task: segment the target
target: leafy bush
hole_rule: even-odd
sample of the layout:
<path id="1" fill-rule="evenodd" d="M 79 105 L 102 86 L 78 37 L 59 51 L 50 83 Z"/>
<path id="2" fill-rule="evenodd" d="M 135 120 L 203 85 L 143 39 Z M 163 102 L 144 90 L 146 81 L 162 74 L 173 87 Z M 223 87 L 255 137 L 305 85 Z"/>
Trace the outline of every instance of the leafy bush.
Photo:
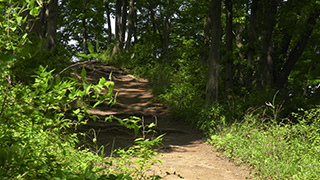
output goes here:
<path id="1" fill-rule="evenodd" d="M 75 131 L 77 127 L 87 122 L 90 112 L 84 108 L 80 108 L 72 109 L 72 104 L 79 99 L 85 102 L 90 98 L 94 98 L 98 100 L 94 107 L 106 100 L 112 103 L 112 96 L 113 82 L 107 82 L 103 77 L 97 85 L 88 84 L 85 80 L 86 73 L 83 68 L 82 74 L 81 72 L 83 82 L 79 84 L 77 80 L 73 79 L 62 81 L 54 76 L 41 66 L 35 78 L 35 83 L 29 86 L 24 86 L 20 84 L 10 84 L 9 80 L 2 79 L 0 86 L 1 91 L 0 98 L 1 105 L 0 134 L 0 177 L 6 178 L 45 179 L 53 178 L 80 179 L 88 178 L 93 179 L 106 178 L 105 173 L 110 174 L 130 174 L 133 176 L 146 177 L 143 172 L 156 162 L 152 157 L 156 151 L 151 148 L 161 142 L 161 137 L 153 139 L 137 139 L 135 146 L 131 147 L 127 150 L 118 150 L 120 158 L 112 159 L 118 166 L 112 165 L 107 172 L 105 164 L 110 164 L 110 159 L 103 158 L 103 153 L 99 157 L 98 152 L 94 153 L 87 150 L 82 150 L 75 148 L 78 141 L 77 133 Z M 117 120 L 129 128 L 134 128 L 137 133 L 142 126 L 137 125 L 139 121 L 130 119 L 123 120 L 119 119 Z M 107 86 L 110 93 L 104 95 L 99 93 Z M 125 168 L 130 165 L 134 166 L 135 171 Z M 130 176 L 123 176 L 123 178 L 130 179 Z M 114 168 L 119 171 L 109 171 Z M 131 162 L 129 158 L 136 159 Z"/>
<path id="2" fill-rule="evenodd" d="M 188 121 L 194 124 L 198 123 L 197 122 L 198 116 L 204 104 L 205 94 L 205 89 L 207 72 L 207 68 L 200 60 L 199 54 L 196 50 L 197 43 L 193 40 L 187 40 L 183 39 L 182 44 L 177 50 L 177 59 L 172 62 L 173 68 L 169 69 L 170 76 L 165 80 L 165 81 L 169 82 L 165 91 L 161 93 L 159 97 L 169 108 L 171 112 L 174 117 Z M 160 75 L 161 75 L 165 72 L 161 72 Z"/>
<path id="3" fill-rule="evenodd" d="M 197 123 L 198 128 L 203 131 L 206 135 L 210 135 L 215 133 L 221 131 L 222 127 L 224 127 L 226 124 L 226 116 L 225 116 L 223 111 L 222 110 L 222 105 L 221 107 L 218 103 L 214 103 L 210 108 L 203 108 L 201 112 L 199 113 L 200 115 L 199 121 Z"/>
<path id="4" fill-rule="evenodd" d="M 33 72 L 37 71 L 40 65 L 46 67 L 48 71 L 55 70 L 52 72 L 57 73 L 61 71 L 66 67 L 70 65 L 71 65 L 71 57 L 66 55 L 66 53 L 62 51 L 60 47 L 55 49 L 54 51 L 47 51 L 43 49 L 42 48 L 42 43 L 39 43 L 36 48 L 34 48 L 35 44 L 26 43 L 21 50 L 21 51 L 18 58 L 17 56 L 17 60 L 11 70 L 14 75 L 16 81 L 20 81 L 26 83 L 26 84 L 31 83 L 32 83 L 34 79 L 30 77 L 35 74 Z"/>
<path id="5" fill-rule="evenodd" d="M 46 60 L 37 56 L 38 60 L 32 62 L 30 58 L 25 62 L 19 62 L 25 57 L 33 53 L 27 45 L 27 34 L 21 33 L 20 27 L 21 23 L 25 23 L 28 19 L 22 18 L 21 13 L 30 9 L 30 15 L 37 15 L 39 7 L 35 5 L 35 1 L 27 1 L 22 4 L 14 3 L 10 3 L 3 1 L 0 5 L 0 9 L 6 9 L 1 13 L 5 16 L 0 19 L 0 29 L 2 33 L 0 44 L 0 140 L 0 175 L 1 179 L 68 179 L 72 180 L 84 179 L 88 180 L 117 179 L 137 179 L 130 176 L 128 171 L 117 172 L 113 173 L 106 171 L 106 164 L 110 164 L 110 160 L 103 158 L 103 152 L 100 157 L 96 152 L 91 152 L 87 149 L 76 148 L 78 144 L 77 130 L 79 126 L 85 124 L 91 116 L 86 106 L 80 107 L 76 107 L 73 105 L 79 101 L 87 102 L 91 99 L 97 99 L 94 107 L 107 100 L 109 104 L 114 103 L 112 93 L 114 86 L 113 82 L 107 81 L 102 77 L 97 85 L 89 84 L 86 80 L 86 72 L 83 68 L 81 75 L 82 81 L 80 82 L 73 78 L 65 78 L 62 80 L 59 75 L 53 76 L 53 70 L 47 71 L 47 68 L 40 66 L 33 77 L 35 79 L 24 85 L 14 80 L 14 73 L 18 78 L 22 77 L 28 80 L 33 68 L 39 65 L 37 62 Z M 151 159 L 149 148 L 148 144 L 159 143 L 161 139 L 160 137 L 155 140 L 145 139 L 139 140 L 135 147 L 136 151 L 143 148 L 144 151 L 140 151 L 141 156 L 147 155 L 142 162 L 146 162 Z M 57 62 L 64 58 L 60 56 L 53 62 L 64 66 L 65 61 Z M 29 72 L 20 72 L 21 68 L 26 68 Z M 100 93 L 101 91 L 107 89 L 109 93 L 105 94 Z M 123 124 L 129 127 L 133 127 L 129 124 Z M 124 150 L 121 154 L 128 153 Z M 142 175 L 139 172 L 137 176 Z M 119 162 L 125 161 L 120 159 Z M 55 66 L 58 64 L 51 64 Z M 157 178 L 155 175 L 153 179 Z"/>
<path id="6" fill-rule="evenodd" d="M 62 81 L 58 78 L 53 77 L 52 72 L 48 72 L 41 66 L 35 78 L 35 83 L 29 86 L 25 86 L 11 82 L 9 76 L 5 77 L 0 84 L 1 93 L 0 96 L 0 102 L 2 102 L 0 118 L 1 117 L 0 151 L 1 155 L 0 167 L 1 177 L 13 178 L 17 177 L 49 179 L 51 177 L 60 177 L 63 175 L 84 172 L 92 164 L 99 160 L 91 153 L 74 149 L 75 145 L 78 141 L 77 134 L 71 131 L 87 121 L 84 117 L 90 114 L 88 110 L 80 108 L 76 109 L 71 109 L 72 102 L 84 98 L 91 93 L 90 88 L 95 89 L 94 95 L 98 97 L 98 93 L 106 86 L 110 85 L 103 79 L 95 86 L 83 83 L 80 87 L 76 80 L 72 80 Z M 105 100 L 112 99 L 110 96 L 105 95 L 99 103 Z M 75 117 L 75 119 L 66 117 L 68 113 L 72 113 L 70 117 Z"/>

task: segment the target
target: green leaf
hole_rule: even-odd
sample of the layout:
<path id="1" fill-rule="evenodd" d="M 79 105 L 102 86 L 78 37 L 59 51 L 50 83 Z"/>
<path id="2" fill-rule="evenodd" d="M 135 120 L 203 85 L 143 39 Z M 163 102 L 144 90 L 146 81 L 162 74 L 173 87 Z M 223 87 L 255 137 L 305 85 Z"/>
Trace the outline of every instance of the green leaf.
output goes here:
<path id="1" fill-rule="evenodd" d="M 17 24 L 20 24 L 22 20 L 22 17 L 21 16 L 17 16 L 16 18 Z"/>
<path id="2" fill-rule="evenodd" d="M 87 73 L 86 75 L 86 72 L 85 67 L 83 66 L 81 74 L 82 80 L 83 81 L 85 81 Z"/>
<path id="3" fill-rule="evenodd" d="M 99 43 L 100 42 L 96 41 L 96 46 L 97 52 L 100 52 L 101 48 L 100 49 Z"/>
<path id="4" fill-rule="evenodd" d="M 95 103 L 93 107 L 94 108 L 99 105 L 103 103 L 103 101 L 99 101 Z"/>
<path id="5" fill-rule="evenodd" d="M 88 44 L 88 49 L 90 53 L 90 54 L 94 54 L 94 47 L 93 46 L 90 42 L 86 43 Z"/>
<path id="6" fill-rule="evenodd" d="M 109 75 L 109 79 L 111 82 L 112 78 L 112 72 L 113 74 L 112 70 Z"/>
<path id="7" fill-rule="evenodd" d="M 87 85 L 85 90 L 85 94 L 89 94 L 90 90 L 92 86 L 91 85 Z"/>
<path id="8" fill-rule="evenodd" d="M 43 2 L 42 0 L 37 0 L 35 1 L 39 4 L 38 5 L 42 6 Z"/>
<path id="9" fill-rule="evenodd" d="M 100 85 L 105 85 L 106 80 L 103 76 L 101 79 L 100 77 L 99 84 Z"/>
<path id="10" fill-rule="evenodd" d="M 75 114 L 79 114 L 80 113 L 80 109 L 77 109 L 72 112 Z"/>
<path id="11" fill-rule="evenodd" d="M 29 14 L 33 16 L 37 16 L 39 11 L 37 10 L 40 8 L 35 7 L 31 9 Z"/>
<path id="12" fill-rule="evenodd" d="M 94 53 L 96 54 L 91 54 L 91 57 L 95 58 L 99 57 L 99 54 Z"/>
<path id="13" fill-rule="evenodd" d="M 28 33 L 25 33 L 22 37 L 22 39 L 25 39 L 27 37 Z"/>
<path id="14" fill-rule="evenodd" d="M 78 56 L 88 59 L 92 56 L 89 55 L 83 54 L 75 54 Z"/>

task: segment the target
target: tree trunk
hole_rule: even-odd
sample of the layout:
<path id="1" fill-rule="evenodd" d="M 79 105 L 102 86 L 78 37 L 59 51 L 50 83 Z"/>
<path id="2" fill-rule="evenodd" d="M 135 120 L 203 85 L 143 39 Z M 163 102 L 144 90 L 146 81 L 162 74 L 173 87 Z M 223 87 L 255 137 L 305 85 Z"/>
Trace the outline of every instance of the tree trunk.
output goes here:
<path id="1" fill-rule="evenodd" d="M 256 0 L 252 0 L 251 7 L 250 25 L 249 36 L 248 48 L 247 55 L 247 70 L 246 83 L 246 87 L 248 88 L 252 87 L 253 84 L 252 83 L 254 79 L 254 66 L 255 56 L 256 50 L 255 52 L 256 34 L 256 27 L 257 9 L 257 2 Z"/>
<path id="2" fill-rule="evenodd" d="M 233 43 L 233 35 L 232 31 L 233 27 L 232 6 L 232 0 L 227 0 L 225 1 L 226 11 L 226 54 L 226 77 L 225 82 L 227 95 L 228 94 L 231 92 L 232 92 L 233 86 Z"/>
<path id="3" fill-rule="evenodd" d="M 104 0 L 106 9 L 107 23 L 108 28 L 107 31 L 108 36 L 107 41 L 108 47 L 111 43 L 112 37 L 112 29 L 111 24 L 110 11 L 109 4 L 107 0 Z"/>
<path id="4" fill-rule="evenodd" d="M 37 6 L 42 6 L 39 11 L 39 13 L 37 17 L 32 17 L 29 13 L 31 12 L 28 10 L 23 12 L 23 16 L 28 18 L 28 22 L 23 24 L 22 25 L 23 30 L 28 33 L 28 37 L 32 39 L 31 40 L 35 37 L 41 39 L 45 38 L 45 28 L 46 30 L 45 23 L 45 10 L 46 12 L 45 4 L 37 4 Z"/>
<path id="5" fill-rule="evenodd" d="M 89 0 L 84 0 L 84 9 L 83 13 L 84 15 L 82 21 L 83 35 L 82 33 L 83 37 L 82 36 L 83 42 L 82 41 L 83 46 L 83 53 L 85 54 L 89 54 L 88 45 L 88 37 L 87 30 L 86 15 L 85 17 L 86 13 L 86 8 L 88 1 Z"/>
<path id="6" fill-rule="evenodd" d="M 123 0 L 122 11 L 121 24 L 120 28 L 121 26 L 120 41 L 120 50 L 123 49 L 125 39 L 125 35 L 127 23 L 127 12 L 128 0 Z"/>
<path id="7" fill-rule="evenodd" d="M 57 39 L 56 34 L 57 30 L 58 8 L 59 8 L 58 4 L 58 0 L 51 0 L 47 3 L 45 3 L 41 4 L 42 7 L 41 7 L 39 11 L 39 15 L 36 17 L 32 17 L 29 15 L 30 11 L 27 11 L 23 12 L 23 16 L 28 18 L 29 19 L 28 23 L 22 24 L 22 29 L 29 34 L 29 37 L 31 41 L 45 40 L 43 46 L 43 48 L 47 50 L 51 50 L 55 47 L 57 46 Z M 40 4 L 36 4 L 39 6 L 40 6 Z"/>
<path id="8" fill-rule="evenodd" d="M 275 16 L 277 11 L 278 1 L 278 0 L 267 0 L 263 2 L 259 5 L 263 5 L 262 11 L 262 15 L 260 20 L 261 24 L 260 23 L 261 35 L 261 51 L 259 54 L 259 58 L 258 81 L 257 79 L 258 84 L 258 88 L 262 90 L 266 90 L 272 87 L 273 77 L 273 61 L 272 57 L 273 51 L 273 44 L 272 37 L 273 31 L 275 24 Z"/>
<path id="9" fill-rule="evenodd" d="M 121 49 L 120 48 L 121 43 L 120 45 L 121 38 L 120 40 L 121 34 L 121 10 L 122 0 L 117 0 L 116 3 L 116 13 L 115 30 L 115 43 L 111 57 L 113 58 L 116 54 L 120 52 Z"/>
<path id="10" fill-rule="evenodd" d="M 128 51 L 130 49 L 132 37 L 134 26 L 134 13 L 135 9 L 134 4 L 135 4 L 135 0 L 130 0 L 129 5 L 129 11 L 128 26 L 128 35 L 126 43 L 126 50 Z"/>
<path id="11" fill-rule="evenodd" d="M 156 58 L 157 54 L 156 56 L 157 53 L 155 49 L 156 45 L 155 44 L 156 40 L 155 40 L 158 35 L 160 42 L 162 42 L 163 41 L 162 34 L 159 28 L 156 15 L 155 16 L 154 6 L 153 8 L 153 3 L 149 1 L 148 5 L 148 9 L 150 14 L 149 14 L 152 27 L 151 26 L 152 30 L 152 35 L 151 35 L 153 39 L 151 42 L 152 43 L 151 46 L 152 52 L 151 50 L 152 56 L 152 57 Z M 149 29 L 148 27 L 147 29 Z M 157 32 L 158 30 L 158 34 Z"/>
<path id="12" fill-rule="evenodd" d="M 239 23 L 236 23 L 236 31 L 235 29 L 236 34 L 235 38 L 236 42 L 236 47 L 239 49 L 237 54 L 239 61 L 239 62 L 243 62 L 244 61 L 243 46 L 244 46 L 242 42 L 243 42 L 243 36 L 244 30 L 243 26 Z M 244 77 L 244 68 L 242 64 L 242 63 L 238 63 L 236 69 L 237 67 L 237 74 L 236 76 L 238 77 L 237 80 L 241 85 L 243 85 L 245 80 Z"/>
<path id="13" fill-rule="evenodd" d="M 50 50 L 57 46 L 57 39 L 56 34 L 57 28 L 58 10 L 58 0 L 51 0 L 47 5 L 46 15 L 47 23 L 47 34 L 46 38 L 45 47 L 46 50 Z"/>
<path id="14" fill-rule="evenodd" d="M 222 27 L 221 22 L 221 0 L 212 0 L 211 3 L 211 8 L 212 18 L 213 27 L 211 35 L 211 46 L 209 55 L 208 60 L 208 75 L 206 89 L 206 97 L 207 105 L 211 105 L 214 102 L 218 100 L 218 93 L 219 71 L 219 64 L 220 54 L 221 28 Z"/>
<path id="15" fill-rule="evenodd" d="M 208 9 L 207 14 L 208 15 L 204 18 L 204 22 L 203 26 L 204 30 L 202 46 L 201 53 L 201 61 L 206 63 L 208 59 L 208 56 L 210 48 L 210 42 L 212 26 L 210 11 L 212 9 Z M 208 7 L 209 5 L 210 7 L 210 2 L 206 2 Z"/>
<path id="16" fill-rule="evenodd" d="M 173 4 L 172 0 L 168 0 L 168 4 L 167 6 L 165 22 L 164 34 L 163 49 L 165 63 L 166 61 L 167 63 L 170 61 L 169 57 L 170 59 L 169 52 L 169 42 L 171 27 L 170 28 L 171 24 L 171 17 L 172 15 L 171 10 L 172 2 Z"/>
<path id="17" fill-rule="evenodd" d="M 153 33 L 154 37 L 158 36 L 157 35 L 157 30 L 158 32 L 159 39 L 162 43 L 164 40 L 164 39 L 162 35 L 163 32 L 161 30 L 158 24 L 158 22 L 154 11 L 154 7 L 153 7 L 151 2 L 149 2 L 150 20 L 151 18 Z M 154 47 L 154 44 L 153 45 Z"/>

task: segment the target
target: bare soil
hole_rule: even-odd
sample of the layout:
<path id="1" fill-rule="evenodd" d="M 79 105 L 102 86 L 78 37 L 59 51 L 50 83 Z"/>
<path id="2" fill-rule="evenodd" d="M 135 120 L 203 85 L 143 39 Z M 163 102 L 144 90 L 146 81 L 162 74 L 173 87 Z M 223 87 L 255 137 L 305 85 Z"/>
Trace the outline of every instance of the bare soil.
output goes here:
<path id="1" fill-rule="evenodd" d="M 97 137 L 99 145 L 103 145 L 107 147 L 107 153 L 111 152 L 112 148 L 126 147 L 132 144 L 134 140 L 133 131 L 127 129 L 114 122 L 105 122 L 104 118 L 111 115 L 121 118 L 126 118 L 130 116 L 136 116 L 144 119 L 146 123 L 155 122 L 157 123 L 156 131 L 160 134 L 166 133 L 163 140 L 163 145 L 160 149 L 160 153 L 157 157 L 164 163 L 160 167 L 156 166 L 152 169 L 153 173 L 160 175 L 168 180 L 182 179 L 191 180 L 238 180 L 247 179 L 250 172 L 247 167 L 236 165 L 216 151 L 214 147 L 205 143 L 203 134 L 182 121 L 171 118 L 168 110 L 164 108 L 161 104 L 153 100 L 153 96 L 150 91 L 151 87 L 146 79 L 139 79 L 129 74 L 124 70 L 110 66 L 103 65 L 97 62 L 90 62 L 85 64 L 87 75 L 87 79 L 95 83 L 102 77 L 109 78 L 111 72 L 112 81 L 116 84 L 114 91 L 118 92 L 115 105 L 111 107 L 106 104 L 100 105 L 95 109 L 91 109 L 91 113 L 101 118 L 97 120 L 88 122 L 87 128 L 93 128 Z"/>

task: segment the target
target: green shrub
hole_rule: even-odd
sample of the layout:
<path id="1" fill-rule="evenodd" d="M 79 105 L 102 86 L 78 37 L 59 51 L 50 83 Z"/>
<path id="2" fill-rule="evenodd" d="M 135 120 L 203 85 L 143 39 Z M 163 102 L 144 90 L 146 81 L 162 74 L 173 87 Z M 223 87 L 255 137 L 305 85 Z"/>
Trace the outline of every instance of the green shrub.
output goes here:
<path id="1" fill-rule="evenodd" d="M 97 85 L 88 84 L 85 80 L 86 74 L 84 68 L 81 74 L 82 78 L 82 83 L 78 83 L 75 79 L 61 81 L 60 78 L 56 78 L 41 65 L 39 70 L 36 74 L 35 81 L 32 85 L 26 86 L 19 84 L 10 84 L 8 77 L 1 80 L 0 87 L 0 101 L 2 105 L 0 109 L 0 143 L 0 177 L 7 179 L 15 178 L 34 179 L 49 179 L 53 178 L 68 179 L 98 179 L 117 174 L 125 179 L 130 179 L 130 176 L 148 178 L 144 173 L 153 164 L 158 161 L 152 158 L 155 152 L 152 146 L 157 145 L 161 142 L 161 136 L 154 139 L 137 139 L 135 145 L 126 150 L 118 150 L 120 158 L 113 159 L 112 162 L 118 162 L 107 169 L 106 164 L 110 164 L 110 158 L 104 159 L 103 147 L 98 149 L 99 152 L 91 152 L 86 149 L 75 148 L 78 142 L 78 137 L 76 131 L 77 127 L 87 122 L 90 112 L 84 107 L 72 109 L 74 101 L 80 100 L 87 102 L 90 98 L 94 98 L 98 100 L 94 107 L 106 100 L 110 102 L 109 104 L 113 102 L 112 92 L 114 84 L 102 78 Z M 131 118 L 117 121 L 129 128 L 133 128 L 137 134 L 142 125 L 138 125 L 139 119 Z M 104 95 L 99 93 L 106 87 L 108 88 L 110 93 Z M 135 171 L 125 168 L 131 165 L 134 167 Z M 111 171 L 111 169 L 124 169 L 121 171 Z M 128 158 L 134 158 L 135 160 L 131 162 Z"/>
<path id="2" fill-rule="evenodd" d="M 199 116 L 199 113 L 204 105 L 205 94 L 205 90 L 207 71 L 207 67 L 199 60 L 200 58 L 195 49 L 196 43 L 192 40 L 184 40 L 183 43 L 179 49 L 180 56 L 173 62 L 172 61 L 173 67 L 170 72 L 171 75 L 168 78 L 169 85 L 167 85 L 166 91 L 162 93 L 159 97 L 169 108 L 173 116 L 179 119 L 182 119 L 192 123 L 192 124 L 196 124 Z"/>
<path id="3" fill-rule="evenodd" d="M 57 73 L 61 71 L 66 67 L 70 65 L 71 65 L 71 57 L 66 55 L 65 53 L 60 50 L 61 48 L 59 47 L 52 51 L 47 51 L 42 48 L 42 43 L 39 43 L 36 48 L 34 48 L 35 44 L 26 43 L 23 47 L 21 51 L 21 52 L 17 58 L 17 60 L 12 68 L 12 72 L 14 75 L 16 81 L 20 81 L 26 83 L 26 84 L 31 83 L 32 83 L 34 79 L 30 77 L 35 74 L 33 72 L 37 71 L 40 65 L 47 68 L 48 71 L 54 70 L 54 73 Z"/>
<path id="4" fill-rule="evenodd" d="M 114 83 L 101 78 L 97 85 L 89 84 L 86 80 L 86 72 L 83 67 L 80 82 L 73 78 L 62 78 L 58 75 L 53 76 L 53 68 L 64 68 L 69 62 L 68 58 L 60 56 L 53 56 L 51 52 L 42 52 L 36 56 L 38 49 L 34 49 L 28 44 L 27 33 L 23 34 L 20 28 L 21 23 L 28 21 L 20 15 L 23 11 L 30 10 L 30 15 L 37 15 L 39 7 L 33 1 L 21 2 L 26 6 L 16 3 L 9 3 L 5 1 L 0 4 L 0 8 L 6 10 L 1 13 L 6 17 L 0 18 L 1 29 L 0 44 L 0 161 L 0 179 L 68 179 L 73 180 L 84 179 L 88 180 L 117 179 L 138 179 L 131 176 L 130 171 L 112 172 L 106 170 L 107 164 L 111 164 L 109 160 L 104 157 L 103 146 L 96 152 L 92 152 L 87 149 L 77 148 L 79 144 L 77 131 L 78 127 L 86 123 L 89 118 L 93 118 L 85 106 L 79 107 L 73 105 L 79 102 L 87 103 L 91 98 L 96 100 L 94 107 L 106 101 L 111 105 L 114 101 L 112 94 Z M 132 175 L 145 177 L 141 168 L 148 167 L 148 161 L 152 161 L 151 154 L 155 151 L 151 150 L 150 144 L 155 145 L 161 141 L 161 137 L 153 139 L 139 139 L 134 147 L 137 154 L 140 148 L 140 156 L 144 156 L 140 162 L 140 172 Z M 124 123 L 126 127 L 138 130 L 141 126 Z M 42 62 L 50 67 L 50 71 L 43 67 Z M 26 81 L 28 83 L 22 84 L 14 79 Z M 132 151 L 123 151 L 119 154 L 128 154 Z M 158 179 L 161 177 L 153 175 L 149 178 Z M 102 94 L 101 90 L 106 90 L 110 93 Z M 119 158 L 118 163 L 128 160 Z M 117 119 L 121 122 L 125 121 Z"/>
<path id="5" fill-rule="evenodd" d="M 78 141 L 77 134 L 69 131 L 84 123 L 88 120 L 83 118 L 90 112 L 85 109 L 80 108 L 76 109 L 71 109 L 71 104 L 74 100 L 85 98 L 85 96 L 91 93 L 88 89 L 92 88 L 96 90 L 95 95 L 100 92 L 107 83 L 103 79 L 95 86 L 84 83 L 80 86 L 75 80 L 62 81 L 58 78 L 53 77 L 51 73 L 46 71 L 41 65 L 40 69 L 36 72 L 35 81 L 31 86 L 25 86 L 11 82 L 9 76 L 5 76 L 0 83 L 1 92 L 0 97 L 1 106 L 0 110 L 0 140 L 1 144 L 0 149 L 1 156 L 0 167 L 1 177 L 12 178 L 16 178 L 22 176 L 28 179 L 32 177 L 35 178 L 47 179 L 64 174 L 84 172 L 88 165 L 92 164 L 99 159 L 88 152 L 86 153 L 73 149 Z M 75 119 L 70 119 L 65 116 L 70 112 Z M 102 101 L 110 99 L 113 97 L 104 96 Z M 85 158 L 88 163 L 83 163 Z"/>

